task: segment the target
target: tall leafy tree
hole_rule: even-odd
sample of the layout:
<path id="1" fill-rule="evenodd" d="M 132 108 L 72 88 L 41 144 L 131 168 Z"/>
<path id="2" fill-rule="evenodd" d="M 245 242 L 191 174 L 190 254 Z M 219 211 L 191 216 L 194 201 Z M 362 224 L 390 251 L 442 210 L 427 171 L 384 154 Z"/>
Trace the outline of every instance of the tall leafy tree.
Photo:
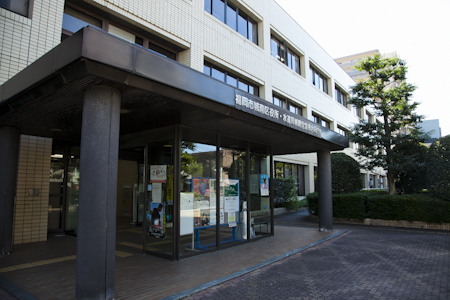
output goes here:
<path id="1" fill-rule="evenodd" d="M 416 124 L 421 121 L 422 117 L 414 112 L 419 103 L 409 100 L 417 86 L 406 82 L 407 69 L 405 61 L 396 57 L 383 58 L 380 54 L 364 58 L 356 64 L 355 69 L 368 72 L 368 77 L 359 81 L 352 88 L 352 94 L 349 103 L 359 108 L 369 107 L 381 122 L 371 122 L 361 119 L 359 123 L 354 126 L 350 136 L 350 140 L 360 145 L 357 155 L 365 158 L 360 163 L 366 168 L 370 170 L 376 167 L 380 167 L 386 170 L 389 183 L 389 194 L 395 194 L 396 190 L 395 183 L 399 170 L 398 166 L 401 161 L 408 158 L 402 158 L 402 152 L 394 152 L 394 146 L 401 144 L 420 140 L 421 133 Z"/>

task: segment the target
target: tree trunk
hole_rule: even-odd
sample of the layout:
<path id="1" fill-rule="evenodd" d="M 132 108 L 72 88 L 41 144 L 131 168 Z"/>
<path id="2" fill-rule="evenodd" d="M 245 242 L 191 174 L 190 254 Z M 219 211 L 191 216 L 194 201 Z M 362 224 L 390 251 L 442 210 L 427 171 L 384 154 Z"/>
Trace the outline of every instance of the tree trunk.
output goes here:
<path id="1" fill-rule="evenodd" d="M 395 195 L 396 193 L 395 180 L 395 176 L 394 178 L 393 174 L 389 173 L 388 174 L 387 178 L 388 176 L 389 191 L 389 195 Z"/>

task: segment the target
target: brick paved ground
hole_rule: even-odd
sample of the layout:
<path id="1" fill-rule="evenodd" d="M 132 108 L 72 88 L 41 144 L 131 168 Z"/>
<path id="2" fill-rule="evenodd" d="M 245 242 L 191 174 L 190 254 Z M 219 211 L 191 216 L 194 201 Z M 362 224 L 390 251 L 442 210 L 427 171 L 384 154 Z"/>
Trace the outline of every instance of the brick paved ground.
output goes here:
<path id="1" fill-rule="evenodd" d="M 350 227 L 348 232 L 333 239 L 272 264 L 184 298 L 185 300 L 196 299 L 335 299 L 396 299 L 441 300 L 450 299 L 450 235 L 446 232 L 439 232 L 404 230 L 388 228 L 372 228 Z"/>

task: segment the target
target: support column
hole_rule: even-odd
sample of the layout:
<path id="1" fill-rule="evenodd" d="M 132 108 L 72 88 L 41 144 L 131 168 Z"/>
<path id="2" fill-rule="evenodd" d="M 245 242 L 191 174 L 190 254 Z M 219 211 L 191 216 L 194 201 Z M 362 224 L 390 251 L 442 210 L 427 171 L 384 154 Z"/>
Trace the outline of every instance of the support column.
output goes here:
<path id="1" fill-rule="evenodd" d="M 20 134 L 17 129 L 10 127 L 0 127 L 0 255 L 8 254 L 12 250 L 13 238 L 13 225 L 14 203 L 16 188 L 16 183 L 18 164 L 18 158 L 20 138 Z"/>
<path id="2" fill-rule="evenodd" d="M 333 212 L 332 189 L 331 159 L 331 155 L 329 150 L 321 150 L 317 152 L 318 162 L 318 200 L 319 222 L 319 231 L 331 231 L 333 228 Z"/>
<path id="3" fill-rule="evenodd" d="M 80 159 L 80 179 L 77 248 L 76 299 L 114 299 L 115 287 L 115 259 L 117 178 L 120 117 L 120 93 L 115 89 L 104 86 L 95 86 L 87 89 L 84 95 L 81 136 Z"/>

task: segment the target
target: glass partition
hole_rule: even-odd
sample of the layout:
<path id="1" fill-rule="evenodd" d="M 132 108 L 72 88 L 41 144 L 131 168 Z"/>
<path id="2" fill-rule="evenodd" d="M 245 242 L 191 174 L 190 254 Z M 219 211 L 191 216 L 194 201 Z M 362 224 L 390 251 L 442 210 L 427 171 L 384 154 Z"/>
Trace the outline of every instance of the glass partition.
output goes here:
<path id="1" fill-rule="evenodd" d="M 180 210 L 180 257 L 186 256 L 195 252 L 216 249 L 216 226 L 217 222 L 216 217 L 216 146 L 186 141 L 183 141 L 181 147 Z"/>
<path id="2" fill-rule="evenodd" d="M 153 143 L 148 145 L 147 154 L 147 168 L 146 173 L 143 177 L 144 183 L 143 187 L 145 198 L 145 203 L 144 208 L 145 212 L 145 216 L 143 224 L 144 228 L 144 251 L 152 254 L 172 258 L 173 248 L 173 195 L 173 141 L 163 142 Z"/>
<path id="3" fill-rule="evenodd" d="M 247 239 L 247 222 L 246 199 L 245 186 L 246 182 L 245 169 L 245 151 L 224 148 L 220 148 L 220 190 L 220 244 L 243 241 Z"/>
<path id="4" fill-rule="evenodd" d="M 251 231 L 250 237 L 255 238 L 267 234 L 271 234 L 271 220 L 270 189 L 269 183 L 270 175 L 270 155 L 267 154 L 253 153 L 251 151 L 250 158 L 251 165 L 250 170 L 250 206 L 249 204 Z"/>

